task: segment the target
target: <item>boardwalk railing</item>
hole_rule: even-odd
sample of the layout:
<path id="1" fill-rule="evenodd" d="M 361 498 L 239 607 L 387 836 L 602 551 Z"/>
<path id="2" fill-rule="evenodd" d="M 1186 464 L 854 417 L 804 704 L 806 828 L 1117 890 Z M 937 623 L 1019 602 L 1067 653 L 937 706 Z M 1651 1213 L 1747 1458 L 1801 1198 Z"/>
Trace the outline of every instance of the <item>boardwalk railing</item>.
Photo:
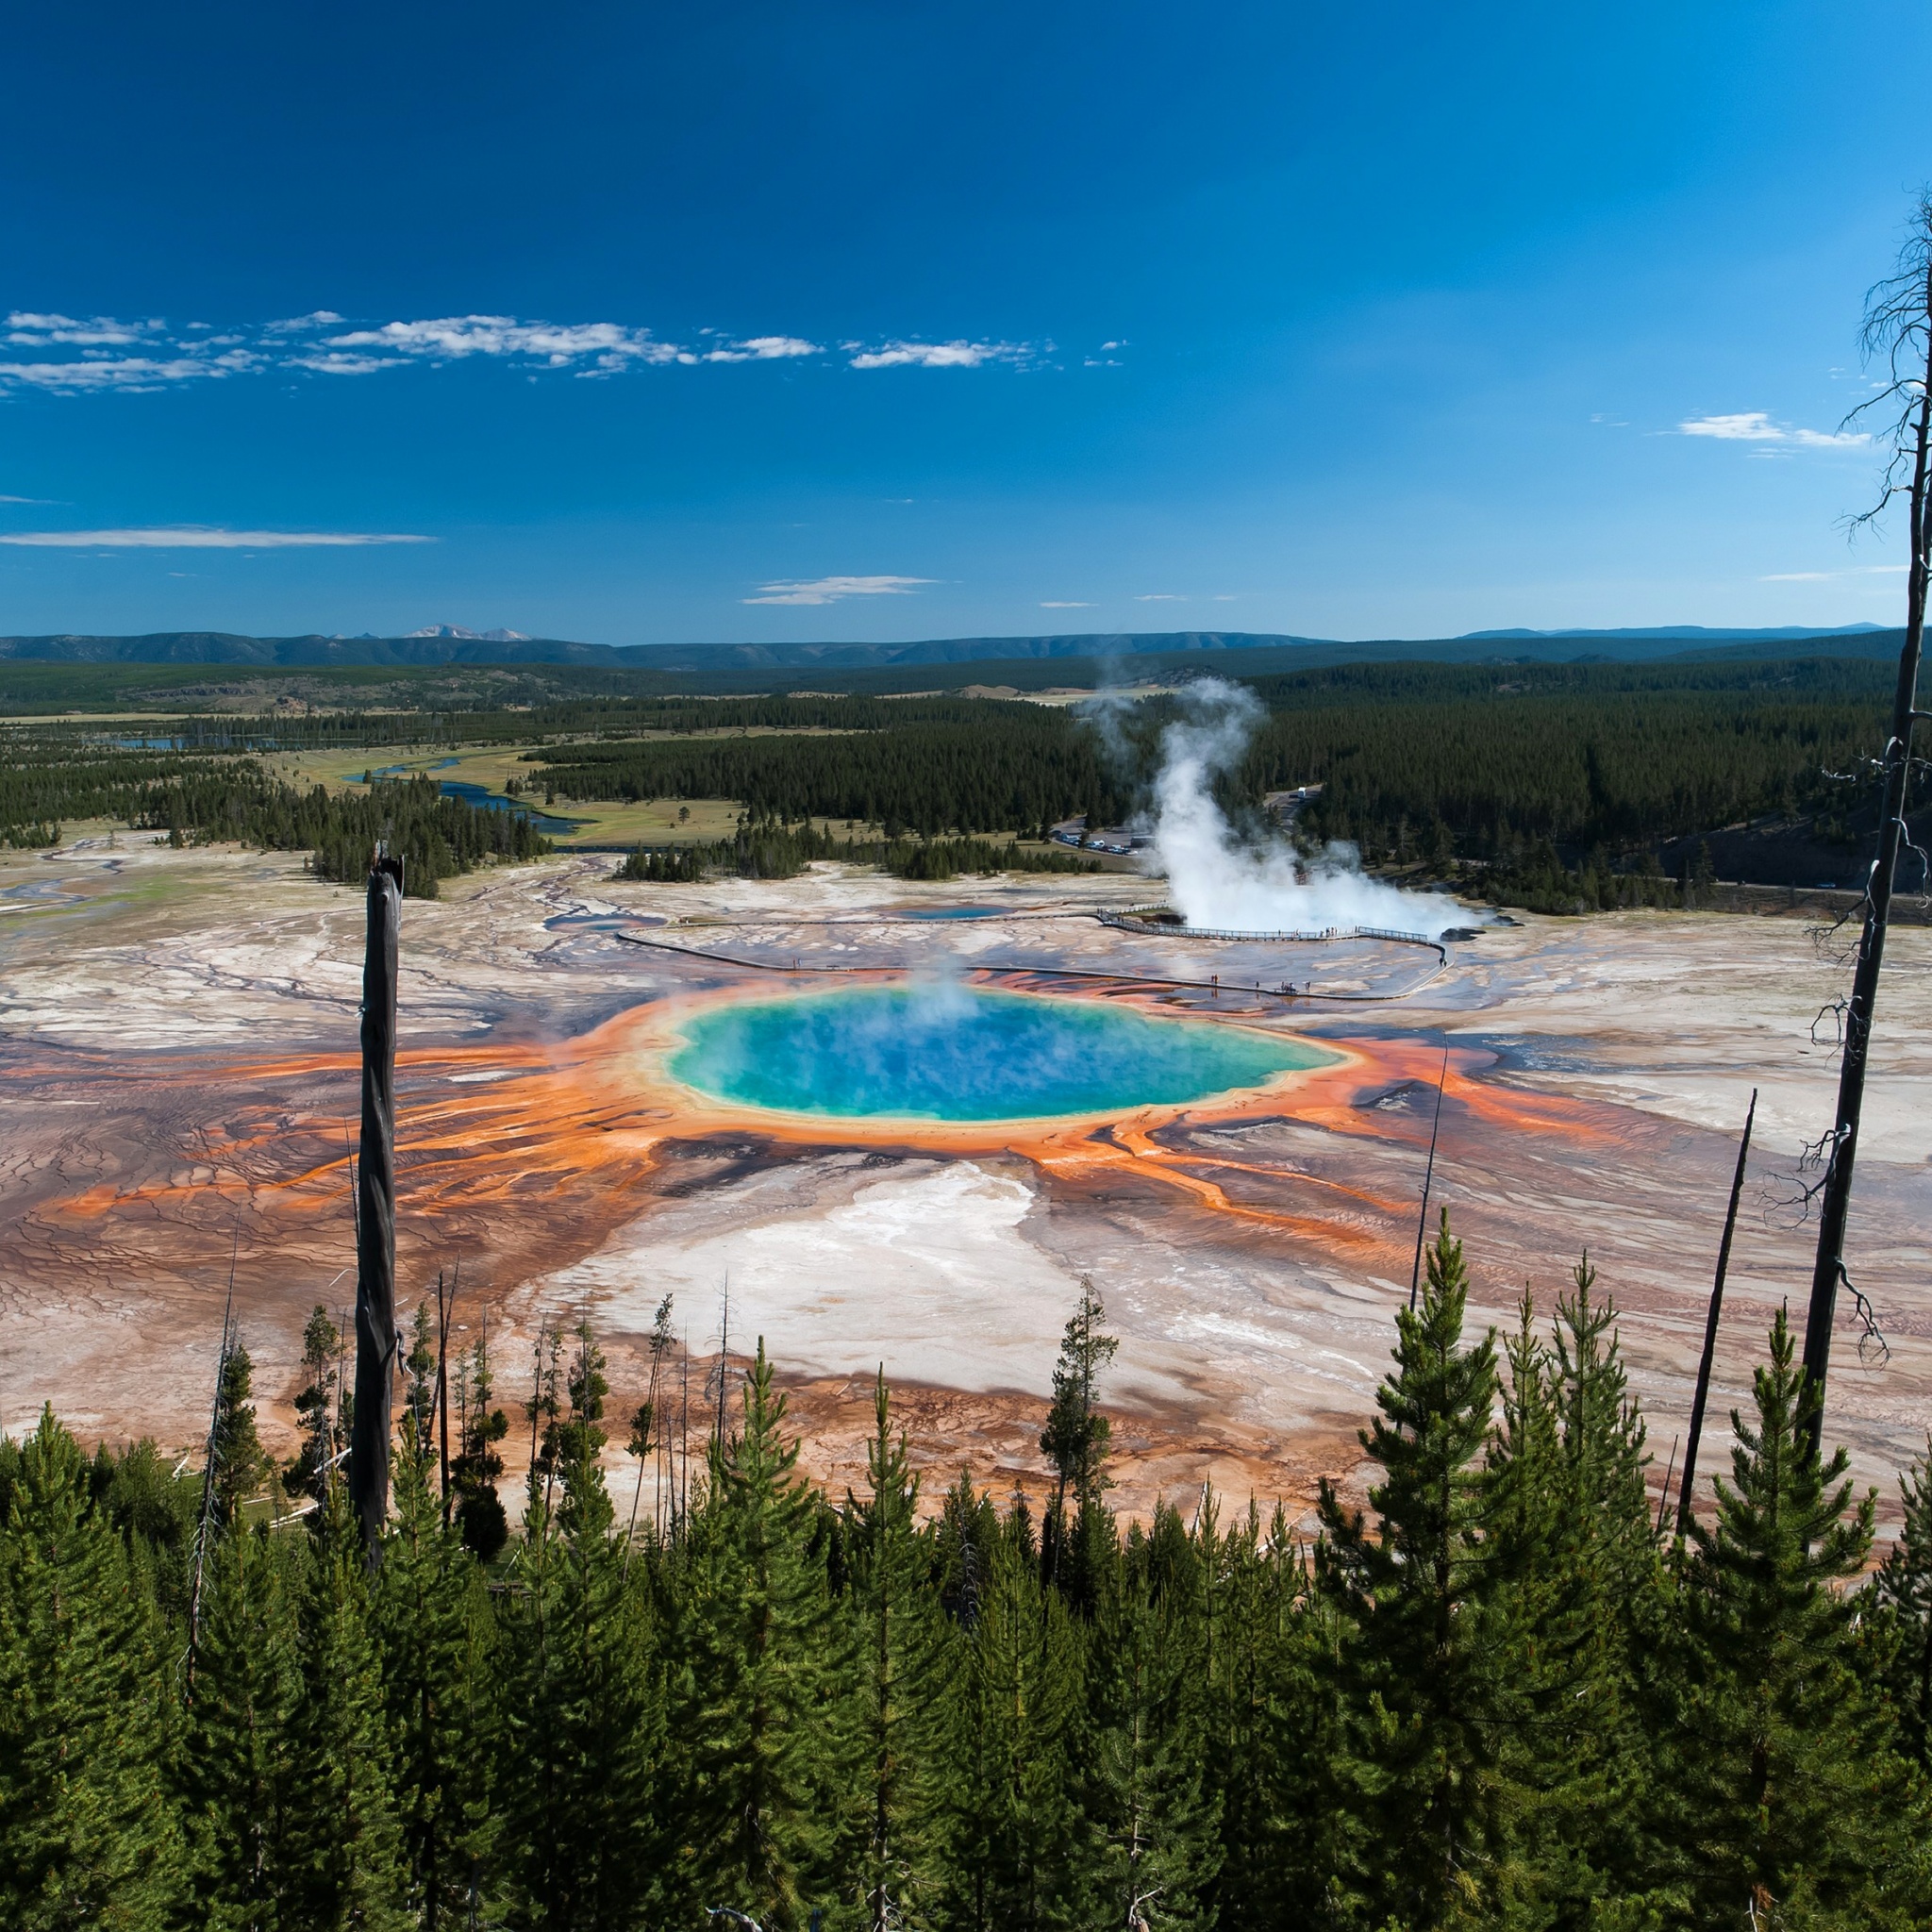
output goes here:
<path id="1" fill-rule="evenodd" d="M 1123 912 L 1101 911 L 1100 922 L 1115 928 L 1161 936 L 1226 941 L 1276 942 L 1327 942 L 1358 939 L 1369 939 L 1427 947 L 1446 960 L 1446 949 L 1439 941 L 1418 933 L 1359 925 L 1333 926 L 1316 930 L 1246 931 L 1200 927 L 1176 923 L 1163 907 L 1134 908 Z"/>

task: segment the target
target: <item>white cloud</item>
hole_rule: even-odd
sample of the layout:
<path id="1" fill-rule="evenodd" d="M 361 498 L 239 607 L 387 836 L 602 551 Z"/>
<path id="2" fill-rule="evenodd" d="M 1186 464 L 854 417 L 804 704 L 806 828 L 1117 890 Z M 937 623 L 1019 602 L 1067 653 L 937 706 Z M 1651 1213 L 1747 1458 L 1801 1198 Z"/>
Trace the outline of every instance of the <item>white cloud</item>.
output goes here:
<path id="1" fill-rule="evenodd" d="M 859 371 L 899 367 L 947 368 L 975 368 L 996 361 L 1015 362 L 1024 359 L 1029 353 L 1027 345 L 1003 342 L 980 342 L 962 341 L 933 342 L 894 341 L 868 350 L 852 343 L 844 346 L 858 351 L 851 356 L 850 366 Z"/>
<path id="2" fill-rule="evenodd" d="M 1905 574 L 1908 566 L 1895 565 L 1852 567 L 1834 571 L 1807 571 L 1773 574 L 1758 578 L 1762 582 L 1808 582 L 1832 581 L 1854 577 Z"/>
<path id="3" fill-rule="evenodd" d="M 312 332 L 318 328 L 341 325 L 345 318 L 333 310 L 319 309 L 304 316 L 275 321 L 263 325 L 262 334 L 269 337 L 293 336 Z M 190 327 L 202 328 L 208 325 L 196 324 Z"/>
<path id="4" fill-rule="evenodd" d="M 1794 427 L 1775 422 L 1766 411 L 1752 411 L 1712 415 L 1681 421 L 1675 433 L 1687 436 L 1804 448 L 1857 448 L 1868 444 L 1871 438 L 1859 432 L 1825 432 Z"/>
<path id="5" fill-rule="evenodd" d="M 937 580 L 897 575 L 874 575 L 866 576 L 829 576 L 815 580 L 787 580 L 761 585 L 761 594 L 740 600 L 746 605 L 821 606 L 856 596 L 913 594 L 915 589 Z"/>
<path id="6" fill-rule="evenodd" d="M 179 356 L 166 360 L 146 357 L 125 357 L 43 362 L 0 362 L 0 386 L 36 389 L 52 393 L 155 391 L 194 380 L 217 378 L 254 368 L 258 358 L 246 351 L 235 351 L 220 357 Z"/>
<path id="7" fill-rule="evenodd" d="M 336 350 L 321 350 L 291 358 L 286 366 L 304 369 L 322 374 L 351 375 L 361 375 L 402 365 L 408 358 L 394 356 L 387 357 L 353 354 Z"/>
<path id="8" fill-rule="evenodd" d="M 708 362 L 731 363 L 757 360 L 773 360 L 812 357 L 824 353 L 819 345 L 804 339 L 785 336 L 761 336 L 736 341 L 729 346 L 706 352 L 702 359 Z"/>
<path id="9" fill-rule="evenodd" d="M 124 322 L 103 316 L 84 321 L 59 314 L 12 310 L 7 317 L 8 333 L 6 340 L 15 345 L 39 347 L 58 344 L 86 348 L 129 346 L 160 332 L 163 325 L 158 320 Z"/>
<path id="10" fill-rule="evenodd" d="M 1168 601 L 1186 601 L 1185 597 L 1177 593 L 1136 593 L 1135 601 L 1148 602 Z"/>
<path id="11" fill-rule="evenodd" d="M 0 350 L 42 352 L 0 362 L 0 391 L 31 389 L 53 394 L 153 391 L 244 373 L 295 372 L 338 376 L 366 375 L 410 364 L 433 366 L 476 358 L 505 362 L 537 375 L 548 370 L 594 380 L 642 368 L 784 361 L 824 356 L 827 348 L 805 337 L 775 333 L 739 338 L 706 328 L 695 347 L 661 340 L 647 328 L 613 322 L 558 324 L 487 313 L 354 324 L 333 309 L 217 332 L 200 321 L 172 329 L 162 321 L 80 320 L 55 312 L 13 310 L 0 326 Z M 991 364 L 1030 365 L 1037 345 L 1003 341 L 892 340 L 841 344 L 853 368 L 974 368 Z"/>
<path id="12" fill-rule="evenodd" d="M 1042 600 L 1039 608 L 1049 609 L 1087 608 L 1092 607 L 1090 602 L 1074 600 Z"/>
<path id="13" fill-rule="evenodd" d="M 1757 412 L 1715 415 L 1683 421 L 1678 426 L 1678 434 L 1729 441 L 1783 441 L 1783 432 L 1773 425 L 1767 412 Z"/>
<path id="14" fill-rule="evenodd" d="M 480 356 L 539 361 L 557 369 L 587 361 L 599 370 L 614 370 L 629 363 L 660 364 L 681 359 L 677 346 L 657 341 L 648 331 L 612 323 L 557 325 L 496 316 L 473 315 L 387 324 L 326 338 L 326 345 L 331 349 L 372 350 L 438 360 Z"/>
<path id="15" fill-rule="evenodd" d="M 119 549 L 137 548 L 183 549 L 273 549 L 308 547 L 356 547 L 373 545 L 426 543 L 436 540 L 425 536 L 390 533 L 267 531 L 192 525 L 186 526 L 9 533 L 0 534 L 0 544 L 27 547 Z"/>

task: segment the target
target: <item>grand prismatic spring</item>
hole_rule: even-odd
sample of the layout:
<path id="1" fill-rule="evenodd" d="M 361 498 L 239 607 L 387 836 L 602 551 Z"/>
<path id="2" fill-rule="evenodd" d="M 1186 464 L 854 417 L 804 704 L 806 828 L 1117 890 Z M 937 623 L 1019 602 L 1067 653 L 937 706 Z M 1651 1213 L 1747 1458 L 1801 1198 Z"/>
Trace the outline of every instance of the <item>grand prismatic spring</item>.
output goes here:
<path id="1" fill-rule="evenodd" d="M 1279 1074 L 1326 1063 L 1334 1057 L 1302 1044 L 1232 1026 L 1154 1019 L 1091 1003 L 941 986 L 874 989 L 726 1007 L 697 1017 L 668 1067 L 674 1076 L 704 1093 L 750 1107 L 834 1118 L 974 1123 L 1098 1114 L 1201 1100 L 1230 1090 L 1260 1087 Z"/>
<path id="2" fill-rule="evenodd" d="M 1392 1310 L 1407 1300 L 1439 1076 L 1443 1094 L 1434 1194 L 1468 1242 L 1481 1316 L 1507 1326 L 1525 1286 L 1547 1307 L 1585 1247 L 1624 1310 L 1624 1341 L 1664 1460 L 1686 1410 L 1737 1133 L 1751 1088 L 1763 1091 L 1711 1407 L 1716 1428 L 1743 1395 L 1772 1307 L 1805 1291 L 1809 1247 L 1786 1208 L 1800 1148 L 1830 1119 L 1835 1060 L 1809 1029 L 1836 980 L 1801 920 L 1647 913 L 1521 924 L 1433 950 L 1358 941 L 1299 946 L 1180 941 L 1101 924 L 1146 891 L 1131 877 L 910 885 L 831 865 L 794 880 L 662 888 L 614 881 L 610 858 L 581 854 L 465 879 L 404 908 L 398 1102 L 399 1304 L 460 1268 L 458 1339 L 489 1329 L 502 1395 L 519 1414 L 538 1332 L 588 1316 L 608 1349 L 619 1408 L 641 1390 L 652 1314 L 668 1292 L 698 1403 L 727 1318 L 734 1359 L 764 1339 L 784 1374 L 809 1468 L 837 1487 L 860 1475 L 870 1379 L 884 1363 L 917 1460 L 941 1481 L 970 1463 L 982 1482 L 1037 1482 L 1039 1429 L 1058 1335 L 1085 1276 L 1101 1288 L 1122 1346 L 1108 1383 L 1124 1507 L 1219 1489 L 1305 1507 L 1319 1474 L 1356 1479 L 1357 1428 L 1387 1362 Z M 266 1437 L 288 1448 L 304 1320 L 349 1302 L 362 894 L 305 877 L 299 859 L 123 841 L 0 859 L 0 1424 L 18 1431 L 45 1399 L 86 1434 L 152 1433 L 178 1452 L 202 1431 L 230 1257 Z M 1932 1369 L 1919 1290 L 1928 1261 L 1913 1091 L 1932 1069 L 1932 935 L 1901 930 L 1889 961 L 1883 1046 L 1868 1100 L 1855 1227 L 1890 1356 L 1843 1343 L 1834 1412 L 1870 1480 L 1916 1454 Z"/>

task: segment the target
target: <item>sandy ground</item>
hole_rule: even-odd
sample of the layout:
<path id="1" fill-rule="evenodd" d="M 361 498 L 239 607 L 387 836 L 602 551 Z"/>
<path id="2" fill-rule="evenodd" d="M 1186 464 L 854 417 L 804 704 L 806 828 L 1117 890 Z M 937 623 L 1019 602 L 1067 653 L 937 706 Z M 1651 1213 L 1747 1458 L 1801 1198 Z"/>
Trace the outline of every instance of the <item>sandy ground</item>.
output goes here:
<path id="1" fill-rule="evenodd" d="M 488 1321 L 506 1393 L 521 1396 L 538 1328 L 589 1317 L 610 1355 L 619 1410 L 637 1401 L 657 1302 L 671 1293 L 698 1429 L 726 1308 L 734 1359 L 760 1334 L 783 1372 L 812 1470 L 838 1486 L 858 1479 L 872 1374 L 885 1366 L 918 1461 L 942 1482 L 963 1463 L 1000 1487 L 1039 1480 L 1037 1433 L 1061 1324 L 1091 1275 L 1123 1341 L 1110 1383 L 1124 1504 L 1192 1500 L 1202 1483 L 1306 1507 L 1318 1473 L 1359 1480 L 1356 1446 L 1407 1288 L 1437 1073 L 1449 1057 L 1434 1191 L 1467 1240 L 1482 1317 L 1507 1323 L 1525 1284 L 1547 1309 L 1584 1247 L 1624 1310 L 1624 1339 L 1662 1465 L 1684 1421 L 1738 1129 L 1755 1085 L 1758 1122 L 1718 1364 L 1713 1424 L 1740 1400 L 1779 1298 L 1803 1321 L 1809 1240 L 1790 1208 L 1803 1145 L 1830 1123 L 1837 1060 L 1812 1022 L 1846 975 L 1799 920 L 1641 913 L 1579 922 L 1530 919 L 1435 957 L 1407 947 L 1217 945 L 1122 933 L 1091 916 L 1148 896 L 1133 877 L 976 879 L 926 888 L 828 869 L 796 881 L 670 889 L 615 884 L 609 857 L 575 856 L 451 883 L 442 901 L 406 908 L 398 1267 L 409 1296 L 461 1260 L 463 1341 Z M 83 1433 L 189 1445 L 201 1432 L 230 1252 L 267 1434 L 287 1446 L 303 1319 L 354 1291 L 345 1153 L 355 1116 L 361 897 L 306 877 L 298 858 L 171 852 L 125 835 L 0 861 L 0 1423 L 17 1433 L 47 1399 Z M 666 1081 L 661 1049 L 692 1002 L 906 971 L 943 970 L 1074 997 L 1111 997 L 1307 1035 L 1339 1050 L 1342 1066 L 1223 1104 L 971 1133 L 791 1121 L 719 1109 Z M 1849 1308 L 1837 1329 L 1830 1426 L 1890 1506 L 1890 1472 L 1924 1446 L 1932 1396 L 1926 1297 L 1932 932 L 1893 933 L 1855 1199 L 1851 1261 L 1890 1348 L 1864 1347 Z M 1724 1467 L 1722 1427 L 1701 1466 Z"/>

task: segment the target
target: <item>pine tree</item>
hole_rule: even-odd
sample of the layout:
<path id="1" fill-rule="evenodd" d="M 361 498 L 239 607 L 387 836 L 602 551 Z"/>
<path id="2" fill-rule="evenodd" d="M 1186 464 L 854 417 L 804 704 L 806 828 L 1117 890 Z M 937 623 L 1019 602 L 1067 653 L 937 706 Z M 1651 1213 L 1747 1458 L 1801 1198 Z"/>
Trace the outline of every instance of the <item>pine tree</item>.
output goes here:
<path id="1" fill-rule="evenodd" d="M 284 1482 L 291 1494 L 307 1494 L 321 1504 L 325 1500 L 327 1472 L 344 1438 L 338 1425 L 341 1333 L 319 1302 L 305 1325 L 303 1369 L 306 1380 L 293 1404 L 302 1432 L 303 1449 L 285 1473 Z"/>
<path id="2" fill-rule="evenodd" d="M 881 1366 L 874 1392 L 874 1432 L 868 1449 L 868 1494 L 862 1502 L 847 1498 L 847 1549 L 852 1576 L 848 1604 L 850 1672 L 858 1690 L 857 1735 L 868 1801 L 857 1824 L 864 1923 L 874 1932 L 888 1932 L 920 1911 L 933 1885 L 934 1711 L 949 1691 L 950 1646 L 935 1595 L 924 1584 L 929 1552 L 917 1525 L 918 1480 L 909 1471 L 904 1437 L 891 1436 L 889 1392 Z"/>
<path id="3" fill-rule="evenodd" d="M 663 1684 L 656 1657 L 660 1644 L 642 1581 L 627 1589 L 622 1551 L 611 1537 L 614 1514 L 596 1456 L 604 1438 L 596 1424 L 605 1395 L 601 1354 L 585 1327 L 569 1384 L 573 1407 L 552 1424 L 550 1459 L 563 1489 L 560 1506 L 552 1513 L 533 1478 L 526 1536 L 515 1558 L 516 1594 L 508 1631 L 504 1807 L 511 1841 L 508 1920 L 512 1925 L 585 1931 L 677 1921 L 682 1898 L 664 1824 L 660 1781 L 664 1741 Z"/>
<path id="4" fill-rule="evenodd" d="M 1102 1571 L 1109 1557 L 1110 1525 L 1101 1500 L 1109 1483 L 1105 1467 L 1110 1442 L 1110 1420 L 1096 1407 L 1099 1377 L 1117 1351 L 1118 1340 L 1105 1333 L 1105 1307 L 1090 1278 L 1082 1278 L 1080 1301 L 1065 1327 L 1059 1357 L 1053 1374 L 1053 1397 L 1040 1446 L 1056 1470 L 1055 1491 L 1042 1526 L 1041 1558 L 1045 1574 L 1084 1614 L 1092 1614 Z M 1073 1523 L 1067 1522 L 1068 1500 L 1074 1504 Z"/>
<path id="5" fill-rule="evenodd" d="M 412 1422 L 420 1454 L 428 1455 L 433 1439 L 431 1424 L 436 1397 L 437 1333 L 427 1299 L 421 1299 L 412 1317 L 408 1352 L 403 1356 L 405 1420 Z"/>
<path id="6" fill-rule="evenodd" d="M 497 1445 L 507 1438 L 509 1424 L 505 1411 L 491 1406 L 494 1391 L 486 1332 L 480 1333 L 472 1355 L 458 1363 L 459 1453 L 452 1464 L 452 1484 L 457 1495 L 455 1518 L 465 1546 L 486 1565 L 498 1556 L 508 1539 L 508 1521 L 496 1486 L 505 1467 Z"/>
<path id="7" fill-rule="evenodd" d="M 217 1395 L 213 1442 L 212 1513 L 217 1526 L 239 1523 L 242 1504 L 260 1491 L 271 1467 L 258 1439 L 252 1395 L 252 1361 L 239 1342 L 224 1356 Z"/>
<path id="8" fill-rule="evenodd" d="M 225 1932 L 268 1932 L 285 1922 L 295 1883 L 295 1811 L 308 1798 L 296 1784 L 294 1725 L 303 1684 L 288 1570 L 309 1561 L 308 1539 L 272 1541 L 269 1531 L 235 1527 L 221 1537 L 211 1552 L 204 1596 L 192 1698 L 181 1767 L 184 1807 L 194 1853 L 196 1921 Z"/>
<path id="9" fill-rule="evenodd" d="M 185 1620 L 191 1592 L 191 1556 L 202 1507 L 204 1487 L 199 1473 L 173 1467 L 149 1438 L 142 1440 L 116 1456 L 101 1444 L 89 1473 L 92 1501 L 121 1534 L 132 1560 L 147 1569 L 163 1620 Z M 19 1454 L 9 1441 L 0 1437 L 0 1459 Z M 0 1520 L 4 1520 L 5 1503 L 0 1500 Z"/>
<path id="10" fill-rule="evenodd" d="M 1419 1310 L 1397 1310 L 1396 1373 L 1376 1392 L 1381 1415 L 1359 1440 L 1385 1474 L 1369 1494 L 1379 1522 L 1372 1535 L 1324 1479 L 1319 1507 L 1324 1534 L 1317 1550 L 1317 1577 L 1349 1624 L 1341 1658 L 1357 1728 L 1351 1760 L 1338 1765 L 1375 1844 L 1379 1870 L 1371 1888 L 1382 1912 L 1420 1928 L 1445 1925 L 1479 1908 L 1493 1855 L 1499 1796 L 1492 1722 L 1505 1668 L 1491 1610 L 1491 1576 L 1483 1534 L 1485 1482 L 1479 1460 L 1498 1388 L 1493 1333 L 1468 1349 L 1462 1344 L 1467 1280 L 1460 1243 L 1451 1238 L 1446 1212 L 1428 1256 L 1428 1279 Z"/>
<path id="11" fill-rule="evenodd" d="M 394 1798 L 392 1757 L 379 1662 L 370 1624 L 364 1553 L 339 1478 L 329 1480 L 302 1606 L 301 1691 L 294 1726 L 293 1782 L 298 1794 L 291 1835 L 291 1879 L 288 1918 L 301 1926 L 367 1928 L 367 1932 L 401 1932 L 408 1922 L 406 1874 Z"/>
<path id="12" fill-rule="evenodd" d="M 946 1493 L 934 1536 L 933 1582 L 942 1611 L 954 1622 L 969 1632 L 976 1623 L 981 1591 L 1001 1535 L 998 1512 L 991 1498 L 975 1491 L 970 1470 L 962 1470 L 957 1481 Z"/>
<path id="13" fill-rule="evenodd" d="M 1204 1488 L 1193 1536 L 1201 1575 L 1200 1618 L 1207 1692 L 1207 1775 L 1219 1820 L 1220 1868 L 1210 1893 L 1218 1925 L 1230 1932 L 1274 1926 L 1321 1892 L 1337 1857 L 1324 1840 L 1337 1818 L 1324 1775 L 1333 1741 L 1324 1723 L 1309 1665 L 1305 1569 L 1279 1511 L 1266 1533 L 1253 1499 L 1243 1519 L 1224 1533 L 1212 1490 Z"/>
<path id="14" fill-rule="evenodd" d="M 670 1323 L 674 1298 L 669 1293 L 662 1297 L 656 1311 L 649 1344 L 651 1365 L 645 1399 L 634 1414 L 626 1450 L 639 1462 L 626 1536 L 626 1568 L 629 1560 L 629 1549 L 634 1541 L 643 1485 L 654 1454 L 658 1459 L 660 1474 L 667 1431 L 661 1425 L 658 1390 L 666 1357 L 674 1342 Z M 651 1532 L 655 1538 L 662 1535 L 661 1513 L 655 1503 Z M 657 1495 L 661 1499 L 661 1479 Z"/>
<path id="15" fill-rule="evenodd" d="M 1016 1497 L 980 1582 L 961 1687 L 952 1702 L 953 1724 L 943 1800 L 943 1893 L 933 1919 L 948 1932 L 1033 1932 L 1091 1923 L 1103 1908 L 1098 1851 L 1076 1804 L 1083 1737 L 1087 1647 L 1085 1629 L 1056 1591 L 1042 1584 L 1025 1512 Z"/>
<path id="16" fill-rule="evenodd" d="M 1107 1922 L 1140 1932 L 1213 1924 L 1212 1890 L 1221 1862 L 1218 1802 L 1207 1776 L 1208 1688 L 1199 1556 L 1174 1511 L 1158 1504 L 1150 1533 L 1133 1532 L 1096 1616 L 1091 1667 L 1093 1746 L 1090 1760 L 1088 1807 L 1101 1837 L 1101 1890 L 1109 1903 Z"/>
<path id="17" fill-rule="evenodd" d="M 1924 1805 L 1892 1747 L 1889 1713 L 1858 1670 L 1857 1602 L 1832 1586 L 1859 1573 L 1871 1543 L 1875 1493 L 1854 1500 L 1842 1447 L 1823 1466 L 1809 1444 L 1808 1424 L 1816 1407 L 1781 1307 L 1770 1335 L 1770 1361 L 1754 1373 L 1755 1426 L 1733 1411 L 1732 1483 L 1717 1482 L 1715 1527 L 1696 1525 L 1687 1600 L 1695 1643 L 1684 1713 L 1684 1882 L 1703 1921 L 1837 1926 L 1920 1924 L 1929 1905 L 1907 1848 L 1926 1830 Z"/>
<path id="18" fill-rule="evenodd" d="M 1494 1585 L 1491 1628 L 1511 1657 L 1494 1713 L 1494 1739 L 1508 1813 L 1498 1889 L 1510 1910 L 1529 1924 L 1547 1914 L 1580 1923 L 1596 1900 L 1641 1891 L 1650 1859 L 1640 1824 L 1656 1771 L 1645 1732 L 1642 1688 L 1646 1656 L 1665 1647 L 1668 1616 L 1661 1562 L 1645 1488 L 1644 1428 L 1626 1386 L 1611 1299 L 1593 1295 L 1596 1276 L 1586 1257 L 1573 1273 L 1574 1292 L 1559 1298 L 1551 1345 L 1537 1338 L 1527 1292 L 1509 1346 L 1502 1424 L 1490 1458 L 1485 1526 Z"/>
<path id="19" fill-rule="evenodd" d="M 607 1359 L 595 1341 L 587 1318 L 577 1327 L 577 1349 L 566 1374 L 569 1411 L 546 1429 L 542 1457 L 546 1465 L 562 1476 L 565 1500 L 558 1524 L 566 1535 L 607 1533 L 613 1514 L 598 1461 L 608 1439 L 601 1424 L 609 1387 L 604 1373 Z"/>
<path id="20" fill-rule="evenodd" d="M 1890 1647 L 1887 1680 L 1898 1717 L 1901 1748 L 1924 1770 L 1932 1771 L 1932 1441 L 1925 1455 L 1899 1478 L 1904 1518 L 1901 1533 L 1874 1578 L 1874 1595 L 1888 1624 Z"/>
<path id="21" fill-rule="evenodd" d="M 795 1470 L 798 1444 L 783 1440 L 786 1410 L 761 1344 L 743 1388 L 741 1427 L 712 1455 L 706 1524 L 697 1533 L 679 1730 L 692 1741 L 690 1841 L 698 1905 L 747 1912 L 768 1930 L 804 1928 L 815 1898 L 826 1904 L 837 1783 L 844 1773 L 841 1714 L 831 1707 L 829 1600 L 824 1563 L 815 1550 L 816 1505 Z"/>
<path id="22" fill-rule="evenodd" d="M 168 1690 L 160 1628 L 142 1575 L 104 1514 L 90 1506 L 87 1458 L 48 1409 L 20 1453 L 0 1540 L 0 1924 L 33 1932 L 98 1927 L 138 1932 L 168 1924 L 183 1874 L 179 1838 L 162 1780 Z"/>
<path id="23" fill-rule="evenodd" d="M 440 1507 L 428 1481 L 429 1457 L 419 1451 L 414 1406 L 407 1408 L 393 1464 L 394 1519 L 372 1589 L 371 1619 L 380 1658 L 391 1734 L 394 1741 L 393 1782 L 411 1917 L 428 1932 L 464 1923 L 480 1895 L 491 1835 L 489 1826 L 495 1754 L 487 1685 L 492 1657 L 488 1608 L 472 1558 L 455 1531 L 442 1528 Z"/>

